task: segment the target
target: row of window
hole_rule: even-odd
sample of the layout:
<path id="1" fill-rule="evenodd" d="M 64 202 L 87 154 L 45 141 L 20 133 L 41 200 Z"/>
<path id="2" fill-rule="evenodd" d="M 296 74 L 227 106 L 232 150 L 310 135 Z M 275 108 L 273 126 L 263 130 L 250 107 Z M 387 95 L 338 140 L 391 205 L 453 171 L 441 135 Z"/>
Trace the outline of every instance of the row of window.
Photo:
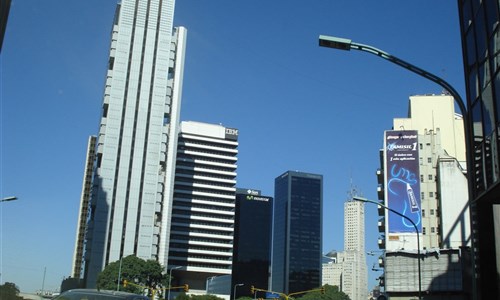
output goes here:
<path id="1" fill-rule="evenodd" d="M 430 227 L 430 232 L 432 233 L 436 233 L 438 230 L 438 228 L 434 227 Z M 422 234 L 425 235 L 426 233 L 426 227 L 422 227 Z"/>

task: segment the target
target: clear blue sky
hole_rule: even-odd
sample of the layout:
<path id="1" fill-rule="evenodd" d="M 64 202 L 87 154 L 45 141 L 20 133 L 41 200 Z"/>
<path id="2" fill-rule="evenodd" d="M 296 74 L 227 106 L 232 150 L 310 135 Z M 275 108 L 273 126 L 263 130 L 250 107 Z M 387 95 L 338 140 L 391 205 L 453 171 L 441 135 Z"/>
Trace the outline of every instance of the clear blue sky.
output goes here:
<path id="1" fill-rule="evenodd" d="M 274 195 L 274 178 L 289 169 L 324 174 L 324 252 L 343 249 L 343 205 L 352 181 L 367 198 L 377 199 L 375 170 L 379 167 L 378 149 L 382 146 L 383 130 L 391 129 L 393 117 L 406 117 L 408 109 L 408 96 L 416 94 L 441 93 L 441 87 L 367 53 L 341 51 L 318 47 L 318 35 L 335 35 L 380 48 L 444 78 L 465 97 L 457 5 L 456 0 L 381 1 L 316 0 L 312 1 L 226 0 L 177 0 L 174 23 L 188 28 L 188 38 L 181 119 L 221 124 L 240 129 L 238 186 L 260 189 L 267 195 Z M 57 288 L 63 278 L 70 275 L 87 139 L 98 131 L 111 28 L 116 0 L 13 0 L 1 56 L 1 150 L 0 197 L 17 196 L 19 201 L 0 203 L 0 282 L 15 282 L 24 291 Z M 376 207 L 366 206 L 366 250 L 377 249 Z M 375 285 L 378 272 L 369 271 L 369 289 Z M 375 259 L 369 256 L 369 270 Z"/>

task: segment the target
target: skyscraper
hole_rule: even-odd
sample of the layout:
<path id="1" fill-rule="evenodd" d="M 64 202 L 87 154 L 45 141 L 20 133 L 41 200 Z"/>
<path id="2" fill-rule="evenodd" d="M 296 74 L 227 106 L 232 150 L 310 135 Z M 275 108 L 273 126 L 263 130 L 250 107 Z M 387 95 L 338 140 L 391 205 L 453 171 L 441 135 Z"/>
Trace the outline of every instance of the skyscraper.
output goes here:
<path id="1" fill-rule="evenodd" d="M 240 288 L 235 289 L 236 298 L 244 296 L 254 297 L 250 292 L 250 288 L 253 284 L 256 288 L 268 289 L 271 253 L 272 216 L 273 198 L 261 195 L 260 191 L 249 189 L 238 189 L 236 194 L 235 225 L 233 249 L 232 281 L 231 286 L 233 287 L 239 284 L 245 284 Z M 265 296 L 259 294 L 258 297 Z"/>
<path id="2" fill-rule="evenodd" d="M 165 244 L 166 236 L 160 227 L 170 207 L 168 193 L 165 189 L 174 172 L 172 158 L 175 153 L 179 119 L 186 32 L 184 28 L 173 29 L 174 0 L 122 0 L 117 7 L 111 35 L 111 44 L 105 86 L 93 178 L 93 185 L 89 209 L 89 220 L 85 232 L 84 277 L 87 287 L 94 287 L 99 272 L 109 263 L 131 254 L 144 259 L 160 259 L 160 245 Z M 75 258 L 75 265 L 80 260 Z"/>
<path id="3" fill-rule="evenodd" d="M 162 246 L 167 254 L 168 266 L 164 264 L 169 270 L 176 267 L 173 284 L 189 284 L 191 292 L 204 293 L 206 288 L 207 279 L 214 276 L 231 275 L 233 244 L 236 184 L 236 177 L 238 146 L 238 130 L 218 125 L 190 121 L 181 123 L 175 168 L 175 178 L 172 188 L 167 187 L 173 200 L 171 211 L 166 217 L 166 221 L 162 223 L 162 231 L 169 234 L 168 238 Z"/>
<path id="4" fill-rule="evenodd" d="M 89 205 L 90 195 L 92 191 L 92 176 L 96 152 L 96 136 L 90 136 L 88 141 L 87 154 L 85 165 L 80 203 L 79 214 L 77 224 L 77 235 L 75 241 L 75 248 L 73 258 L 73 263 L 71 276 L 76 279 L 80 279 L 82 271 L 83 255 L 85 240 L 85 233 L 89 211 L 88 207 Z"/>
<path id="5" fill-rule="evenodd" d="M 500 116 L 500 2 L 491 0 L 480 1 L 474 0 L 458 0 L 457 4 L 459 11 L 463 56 L 464 76 L 466 85 L 467 105 L 469 127 L 472 133 L 469 141 L 473 148 L 468 155 L 471 160 L 470 166 L 473 170 L 468 170 L 471 185 L 470 202 L 471 207 L 472 235 L 474 258 L 473 271 L 475 280 L 474 285 L 475 299 L 500 299 L 500 164 L 499 138 Z"/>
<path id="6" fill-rule="evenodd" d="M 365 300 L 368 293 L 367 282 L 367 271 L 365 249 L 365 215 L 364 204 L 358 201 L 353 201 L 351 197 L 356 196 L 356 191 L 352 188 L 348 199 L 344 203 L 344 243 L 342 283 L 342 291 L 348 295 L 353 300 Z"/>
<path id="7" fill-rule="evenodd" d="M 285 294 L 317 288 L 321 285 L 322 243 L 322 204 L 323 176 L 319 175 L 294 171 L 288 171 L 275 179 L 275 198 L 274 215 L 271 284 L 273 291 L 287 293 Z"/>

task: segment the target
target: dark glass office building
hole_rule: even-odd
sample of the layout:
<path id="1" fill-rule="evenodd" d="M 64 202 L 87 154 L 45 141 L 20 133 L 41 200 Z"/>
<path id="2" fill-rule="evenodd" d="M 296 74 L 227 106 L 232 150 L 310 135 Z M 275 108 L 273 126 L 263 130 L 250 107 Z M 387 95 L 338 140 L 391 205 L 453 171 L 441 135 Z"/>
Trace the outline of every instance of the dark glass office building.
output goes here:
<path id="1" fill-rule="evenodd" d="M 275 200 L 273 220 L 273 244 L 271 278 L 271 287 L 273 291 L 286 293 L 286 294 L 318 288 L 321 286 L 322 232 L 322 175 L 288 171 L 275 179 Z"/>
<path id="2" fill-rule="evenodd" d="M 260 289 L 267 289 L 268 287 L 271 253 L 272 212 L 273 206 L 273 198 L 261 195 L 260 191 L 248 189 L 237 189 L 236 196 L 235 218 L 233 248 L 232 281 L 231 287 L 233 288 L 232 299 L 235 294 L 237 298 L 245 296 L 254 298 L 250 291 L 252 285 Z M 265 296 L 259 294 L 258 297 L 261 298 Z"/>
<path id="3" fill-rule="evenodd" d="M 468 172 L 472 182 L 471 201 L 472 241 L 475 280 L 472 288 L 477 295 L 474 299 L 500 299 L 500 145 L 499 141 L 500 119 L 500 53 L 499 0 L 458 0 L 466 85 L 469 126 L 472 132 L 471 142 L 473 146 L 473 152 L 468 154 L 468 159 L 472 159 L 471 168 Z"/>

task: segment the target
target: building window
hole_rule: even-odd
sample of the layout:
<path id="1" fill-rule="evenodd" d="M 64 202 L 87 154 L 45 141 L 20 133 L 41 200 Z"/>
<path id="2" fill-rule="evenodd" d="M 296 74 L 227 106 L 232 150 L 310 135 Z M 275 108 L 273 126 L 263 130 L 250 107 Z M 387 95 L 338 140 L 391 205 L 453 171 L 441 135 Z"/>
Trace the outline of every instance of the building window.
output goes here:
<path id="1" fill-rule="evenodd" d="M 425 194 L 424 192 L 421 192 L 421 199 L 422 201 L 425 197 L 424 198 Z"/>
<path id="2" fill-rule="evenodd" d="M 435 233 L 435 227 L 431 227 L 431 233 Z"/>
<path id="3" fill-rule="evenodd" d="M 424 182 L 424 175 L 420 175 L 420 178 L 421 182 Z"/>
<path id="4" fill-rule="evenodd" d="M 425 217 L 425 211 L 426 210 L 422 209 L 422 217 Z"/>
<path id="5" fill-rule="evenodd" d="M 432 158 L 430 157 L 427 158 L 428 163 L 432 163 Z"/>
<path id="6" fill-rule="evenodd" d="M 434 209 L 430 209 L 430 215 L 434 215 Z"/>
<path id="7" fill-rule="evenodd" d="M 422 234 L 425 235 L 426 233 L 426 227 L 422 227 Z"/>
<path id="8" fill-rule="evenodd" d="M 432 198 L 434 197 L 434 193 L 432 192 L 433 191 L 429 192 L 429 197 Z"/>
<path id="9" fill-rule="evenodd" d="M 421 142 L 419 145 L 420 150 L 424 149 L 423 148 L 423 144 Z"/>
<path id="10" fill-rule="evenodd" d="M 428 177 L 428 179 L 432 181 L 433 179 L 433 178 L 432 174 L 429 174 Z"/>

